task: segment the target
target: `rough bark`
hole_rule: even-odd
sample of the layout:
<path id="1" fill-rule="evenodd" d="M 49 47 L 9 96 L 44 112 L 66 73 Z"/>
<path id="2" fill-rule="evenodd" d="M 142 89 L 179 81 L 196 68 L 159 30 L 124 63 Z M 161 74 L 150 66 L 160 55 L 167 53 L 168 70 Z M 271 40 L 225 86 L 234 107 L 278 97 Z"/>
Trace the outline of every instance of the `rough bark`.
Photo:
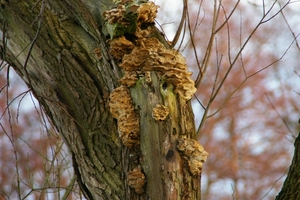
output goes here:
<path id="1" fill-rule="evenodd" d="M 300 185 L 300 164 L 299 166 L 300 160 L 300 134 L 299 134 L 295 141 L 294 145 L 295 147 L 294 155 L 291 166 L 290 166 L 288 174 L 283 186 L 280 192 L 276 197 L 276 200 L 300 199 L 300 189 L 299 191 Z"/>
<path id="2" fill-rule="evenodd" d="M 153 107 L 158 103 L 164 104 L 165 98 L 160 90 L 167 90 L 170 84 L 165 84 L 162 80 L 161 75 L 155 72 L 151 72 L 152 84 L 146 84 L 142 81 L 130 90 L 135 109 L 139 117 L 140 127 L 140 145 L 129 148 L 123 145 L 118 133 L 117 123 L 109 111 L 109 94 L 120 85 L 119 79 L 123 76 L 123 72 L 109 52 L 109 48 L 107 31 L 104 26 L 103 12 L 115 6 L 111 1 L 100 1 L 96 0 L 84 1 L 11 1 L 1 8 L 0 17 L 2 23 L 0 28 L 1 38 L 2 57 L 13 67 L 29 87 L 64 140 L 73 156 L 73 164 L 78 183 L 86 198 L 91 199 L 200 199 L 200 180 L 199 175 L 192 175 L 187 167 L 188 163 L 180 155 L 177 148 L 179 138 L 193 138 L 195 133 L 194 126 L 194 121 L 191 105 L 172 92 L 176 114 L 164 121 L 155 121 L 151 115 Z M 127 173 L 138 167 L 141 168 L 146 178 L 145 193 L 137 194 L 128 184 Z M 156 29 L 152 27 L 155 33 L 159 35 Z M 93 52 L 98 48 L 98 53 Z"/>

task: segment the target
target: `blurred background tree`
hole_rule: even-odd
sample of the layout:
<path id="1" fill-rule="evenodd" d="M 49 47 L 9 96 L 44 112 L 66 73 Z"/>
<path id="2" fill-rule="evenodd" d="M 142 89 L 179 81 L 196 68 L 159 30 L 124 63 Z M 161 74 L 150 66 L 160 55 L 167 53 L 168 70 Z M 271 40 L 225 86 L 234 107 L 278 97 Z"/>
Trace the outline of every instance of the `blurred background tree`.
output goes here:
<path id="1" fill-rule="evenodd" d="M 300 128 L 298 124 L 300 104 L 298 100 L 300 91 L 299 82 L 300 69 L 298 60 L 300 51 L 297 41 L 300 28 L 297 24 L 299 20 L 299 1 L 239 1 L 227 0 L 219 1 L 189 0 L 188 16 L 182 36 L 175 47 L 184 54 L 188 62 L 189 69 L 194 71 L 194 80 L 200 80 L 198 90 L 192 102 L 197 124 L 200 128 L 199 141 L 210 154 L 204 166 L 202 177 L 202 199 L 274 199 L 281 188 L 293 154 L 293 142 Z M 60 199 L 70 193 L 69 198 L 83 198 L 74 182 L 69 154 L 64 146 L 62 141 L 52 128 L 32 95 L 12 71 L 2 61 L 0 84 L 1 89 L 0 100 L 1 129 L 0 134 L 0 162 L 1 166 L 0 183 L 0 194 L 3 199 L 14 199 L 20 193 L 24 196 L 33 199 L 41 198 Z M 173 6 L 169 6 L 172 1 L 154 1 L 160 5 L 157 21 L 170 41 L 174 36 L 181 18 L 181 2 Z M 205 72 L 205 76 L 196 78 L 200 68 Z"/>
<path id="2" fill-rule="evenodd" d="M 0 101 L 0 111 L 1 115 L 0 122 L 0 163 L 1 167 L 0 176 L 0 199 L 17 199 L 21 196 L 25 199 L 63 199 L 64 195 L 68 196 L 70 192 L 69 199 L 82 197 L 75 181 L 72 167 L 71 158 L 67 149 L 57 132 L 54 130 L 33 96 L 24 83 L 13 70 L 7 66 L 5 62 L 1 62 L 0 85 L 1 90 Z"/>
<path id="3" fill-rule="evenodd" d="M 300 2 L 276 1 L 234 1 L 230 0 L 220 1 L 199 1 L 189 1 L 189 20 L 192 31 L 192 40 L 187 31 L 179 50 L 185 55 L 191 69 L 198 73 L 198 66 L 207 66 L 207 71 L 200 84 L 193 103 L 197 122 L 200 128 L 199 142 L 210 152 L 202 177 L 202 199 L 274 199 L 281 188 L 293 154 L 294 140 L 300 128 L 298 124 L 300 104 L 299 100 L 299 77 L 300 69 L 298 60 L 300 53 L 298 42 L 298 37 L 300 29 L 297 23 L 300 17 L 298 11 Z M 158 20 L 167 33 L 172 32 L 168 38 L 172 38 L 180 18 L 165 1 L 161 6 L 160 14 Z M 217 94 L 216 89 L 223 84 Z M 215 19 L 216 27 L 212 28 Z M 186 29 L 190 28 L 186 24 Z M 213 45 L 209 42 L 213 40 Z M 206 56 L 210 53 L 210 57 Z"/>

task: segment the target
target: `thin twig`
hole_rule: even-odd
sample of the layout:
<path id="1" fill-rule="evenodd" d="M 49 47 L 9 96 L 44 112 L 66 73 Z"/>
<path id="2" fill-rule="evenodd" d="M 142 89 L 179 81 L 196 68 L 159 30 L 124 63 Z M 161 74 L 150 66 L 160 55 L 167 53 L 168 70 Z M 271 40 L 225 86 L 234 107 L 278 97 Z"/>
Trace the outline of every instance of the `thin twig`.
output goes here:
<path id="1" fill-rule="evenodd" d="M 20 179 L 20 176 L 18 164 L 18 156 L 16 147 L 15 143 L 14 134 L 14 130 L 12 124 L 12 117 L 11 112 L 9 106 L 9 71 L 10 67 L 8 67 L 7 71 L 7 75 L 6 79 L 7 81 L 6 86 L 7 84 L 6 91 L 6 105 L 8 117 L 9 124 L 9 128 L 11 133 L 11 137 L 8 137 L 10 140 L 11 144 L 13 148 L 13 152 L 15 164 L 16 175 L 17 179 L 17 184 L 16 188 L 19 200 L 20 199 L 21 199 Z M 8 132 L 7 134 L 5 130 L 6 135 L 8 136 Z M 2 128 L 4 128 L 3 126 Z"/>
<path id="2" fill-rule="evenodd" d="M 290 133 L 295 139 L 296 137 L 285 120 L 280 114 L 272 102 L 268 94 L 266 92 L 265 94 L 270 104 L 275 111 L 277 115 L 282 121 Z"/>
<path id="3" fill-rule="evenodd" d="M 198 68 L 199 69 L 198 76 L 202 76 L 201 77 L 203 76 L 201 69 L 201 67 L 197 52 L 195 43 L 192 31 L 191 30 L 191 22 L 189 16 L 189 11 L 187 8 L 187 13 L 188 19 L 187 17 L 188 22 L 187 24 L 188 26 L 190 39 L 193 49 L 194 54 Z M 198 88 L 196 83 L 195 81 L 196 88 Z"/>
<path id="4" fill-rule="evenodd" d="M 209 118 L 213 116 L 219 112 L 225 105 L 230 98 L 231 100 L 231 98 L 235 93 L 236 92 L 241 88 L 244 83 L 254 76 L 263 71 L 272 66 L 276 63 L 280 61 L 286 54 L 293 44 L 294 42 L 293 40 L 285 51 L 281 56 L 281 57 L 277 59 L 268 65 L 253 73 L 246 77 L 238 87 L 226 98 L 222 104 L 215 112 L 208 116 L 206 117 Z"/>
<path id="5" fill-rule="evenodd" d="M 279 9 L 276 13 L 269 18 L 261 22 L 262 24 L 268 22 L 269 21 L 278 15 L 290 2 L 290 0 L 285 4 L 284 5 L 284 6 Z M 273 8 L 278 1 L 279 0 L 274 1 L 274 2 L 271 7 L 266 14 L 266 15 L 263 16 L 267 16 Z"/>
<path id="6" fill-rule="evenodd" d="M 280 60 L 281 60 L 290 48 L 294 41 L 292 42 L 288 48 L 279 59 L 276 60 L 269 65 L 246 77 L 244 81 L 230 94 L 219 108 L 212 114 L 208 116 L 206 116 L 212 103 L 218 94 L 222 87 L 223 87 L 224 83 L 233 67 L 246 46 L 254 34 L 257 30 L 263 23 L 266 17 L 270 12 L 274 5 L 272 5 L 270 9 L 270 10 L 267 11 L 266 15 L 263 16 L 256 26 L 252 31 L 238 52 L 233 60 L 230 64 L 229 69 L 227 70 L 216 91 L 211 97 L 204 114 L 202 118 L 201 122 L 197 130 L 197 135 L 199 135 L 202 127 L 203 127 L 203 124 L 207 118 L 214 116 L 217 113 L 224 107 L 227 102 L 232 96 L 248 79 L 264 70 Z M 286 7 L 288 3 L 284 5 L 284 6 L 281 10 Z M 278 10 L 277 15 L 279 12 Z"/>
<path id="7" fill-rule="evenodd" d="M 21 93 L 15 97 L 9 102 L 7 104 L 1 116 L 0 117 L 0 121 L 2 119 L 5 114 L 8 110 L 10 105 L 18 98 L 21 96 L 25 95 L 29 90 L 26 91 Z"/>
<path id="8" fill-rule="evenodd" d="M 228 16 L 229 17 L 226 17 L 224 22 L 219 26 L 220 27 L 215 30 L 216 33 L 220 31 L 223 27 L 224 25 L 228 24 L 228 22 L 231 17 L 235 11 L 238 6 L 240 2 L 240 0 L 238 0 L 234 7 Z M 221 3 L 220 1 L 220 5 L 223 5 Z M 224 11 L 224 8 L 223 9 Z"/>
<path id="9" fill-rule="evenodd" d="M 176 44 L 181 34 L 184 23 L 187 16 L 187 11 L 188 7 L 187 3 L 188 5 L 188 0 L 183 0 L 183 7 L 181 20 L 178 28 L 172 42 L 172 46 L 173 48 Z"/>
<path id="10" fill-rule="evenodd" d="M 295 34 L 287 20 L 282 10 L 282 8 L 280 11 L 280 12 L 284 20 L 290 31 L 293 36 L 294 40 L 295 38 L 295 43 L 297 47 L 298 51 L 300 51 L 300 47 L 298 42 L 296 38 L 297 38 Z M 281 7 L 281 5 L 278 1 L 279 6 Z"/>
<path id="11" fill-rule="evenodd" d="M 200 123 L 197 130 L 196 136 L 199 137 L 200 135 L 200 131 L 204 125 L 204 123 L 207 118 L 208 113 L 211 105 L 213 101 L 213 100 L 214 99 L 210 98 L 207 106 L 204 110 L 204 112 Z M 220 64 L 222 60 L 223 56 L 222 55 L 219 62 L 217 58 L 217 71 L 215 77 L 214 83 L 212 89 L 210 97 L 212 97 L 215 92 L 216 87 L 217 83 L 218 75 L 219 77 Z M 218 56 L 218 52 L 216 48 L 217 57 Z M 216 43 L 217 45 L 217 42 Z"/>
<path id="12" fill-rule="evenodd" d="M 25 71 L 26 76 L 28 80 L 28 84 L 31 88 L 32 87 L 31 80 L 27 69 L 27 65 L 33 48 L 37 40 L 41 30 L 42 22 L 45 6 L 45 2 L 46 1 L 42 0 L 42 4 L 40 10 L 40 12 L 36 19 L 34 21 L 34 23 L 37 18 L 39 18 L 38 22 L 38 26 L 35 36 L 30 45 L 29 51 L 28 53 L 23 67 Z"/>
<path id="13" fill-rule="evenodd" d="M 204 0 L 201 0 L 200 4 L 199 4 L 197 13 L 194 27 L 191 35 L 188 41 L 185 45 L 182 50 L 183 51 L 187 48 L 189 43 L 193 41 L 190 40 L 194 39 L 198 26 L 200 26 L 205 18 L 205 10 L 202 12 L 204 12 L 203 16 L 199 22 L 199 18 L 201 13 L 201 8 L 203 1 Z M 189 20 L 190 20 L 189 17 L 190 17 L 188 12 L 187 15 L 188 19 L 188 23 L 190 23 Z M 200 65 L 201 64 L 197 63 L 198 65 L 198 69 L 200 69 Z M 197 53 L 197 50 L 196 51 Z M 197 57 L 197 54 L 196 55 Z"/>
<path id="14" fill-rule="evenodd" d="M 289 168 L 287 168 L 285 172 L 286 173 L 284 173 L 276 180 L 268 191 L 269 192 L 265 192 L 267 193 L 259 200 L 263 200 L 272 190 L 275 186 L 277 182 L 285 176 L 288 172 Z"/>
<path id="15" fill-rule="evenodd" d="M 218 7 L 217 5 L 217 1 L 215 0 L 214 1 L 214 13 L 212 26 L 211 33 L 207 48 L 205 55 L 201 64 L 199 64 L 197 57 L 196 58 L 197 63 L 199 70 L 199 72 L 195 81 L 195 85 L 197 89 L 198 88 L 205 74 L 208 67 L 209 62 L 210 58 L 212 52 L 213 44 L 214 39 L 217 32 L 215 31 L 220 11 L 220 3 Z M 196 49 L 193 44 L 193 48 L 195 50 Z M 194 55 L 197 56 L 197 52 L 194 53 L 196 54 Z M 220 1 L 221 3 L 221 0 Z"/>

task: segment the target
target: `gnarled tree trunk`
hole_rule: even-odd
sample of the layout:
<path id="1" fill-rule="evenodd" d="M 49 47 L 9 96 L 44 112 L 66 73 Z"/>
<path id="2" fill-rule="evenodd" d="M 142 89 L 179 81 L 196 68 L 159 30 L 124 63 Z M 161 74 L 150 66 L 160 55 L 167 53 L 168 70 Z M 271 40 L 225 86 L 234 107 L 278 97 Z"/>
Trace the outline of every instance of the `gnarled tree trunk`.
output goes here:
<path id="1" fill-rule="evenodd" d="M 1 57 L 12 66 L 29 87 L 64 140 L 73 156 L 73 164 L 79 185 L 87 199 L 200 199 L 200 182 L 201 166 L 207 155 L 203 149 L 195 140 L 194 119 L 189 100 L 195 89 L 194 89 L 182 57 L 170 48 L 154 26 L 153 21 L 145 19 L 157 12 L 145 6 L 145 15 L 141 16 L 142 10 L 140 3 L 133 4 L 128 1 L 123 1 L 117 5 L 110 1 L 91 0 L 87 1 L 0 1 L 4 3 L 0 9 L 1 27 Z M 136 60 L 140 65 L 133 69 L 126 68 L 125 55 L 130 66 L 136 64 L 129 62 L 140 56 L 145 56 L 144 60 Z M 120 38 L 131 47 L 119 45 L 112 42 Z M 121 24 L 120 32 L 116 32 L 115 23 Z M 124 74 L 129 76 L 119 83 Z M 114 18 L 115 13 L 122 15 Z M 110 100 L 115 94 L 115 100 Z M 138 52 L 147 52 L 142 55 Z"/>
<path id="2" fill-rule="evenodd" d="M 295 141 L 294 145 L 295 147 L 294 155 L 291 166 L 290 166 L 288 174 L 283 186 L 280 192 L 276 197 L 276 200 L 296 199 L 300 199 L 300 189 L 299 191 L 300 185 L 300 164 L 299 166 L 300 160 L 300 134 L 299 134 Z"/>

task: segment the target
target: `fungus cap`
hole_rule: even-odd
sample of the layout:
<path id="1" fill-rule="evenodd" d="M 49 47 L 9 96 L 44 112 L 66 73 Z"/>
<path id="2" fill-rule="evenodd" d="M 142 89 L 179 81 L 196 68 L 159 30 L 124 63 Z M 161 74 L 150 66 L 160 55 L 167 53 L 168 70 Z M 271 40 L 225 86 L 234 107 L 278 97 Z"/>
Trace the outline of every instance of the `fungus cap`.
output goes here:
<path id="1" fill-rule="evenodd" d="M 152 113 L 152 117 L 157 121 L 162 121 L 166 119 L 169 114 L 169 108 L 163 105 L 157 104 L 153 109 Z"/>

